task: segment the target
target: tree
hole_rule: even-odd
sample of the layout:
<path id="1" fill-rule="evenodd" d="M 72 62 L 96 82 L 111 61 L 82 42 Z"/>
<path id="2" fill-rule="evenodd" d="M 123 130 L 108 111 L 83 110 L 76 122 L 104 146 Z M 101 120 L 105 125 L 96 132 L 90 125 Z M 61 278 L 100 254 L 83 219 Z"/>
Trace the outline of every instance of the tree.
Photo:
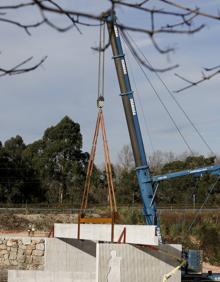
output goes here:
<path id="1" fill-rule="evenodd" d="M 128 145 L 124 145 L 120 152 L 118 156 L 119 161 L 119 165 L 121 168 L 121 169 L 129 172 L 130 171 L 135 167 L 134 163 L 134 159 L 132 151 L 130 146 Z"/>
<path id="2" fill-rule="evenodd" d="M 41 200 L 41 196 L 42 196 L 37 173 L 33 168 L 30 161 L 26 158 L 23 155 L 26 146 L 20 136 L 16 136 L 15 138 L 12 138 L 6 141 L 4 145 L 0 149 L 0 202 L 16 203 L 35 202 Z"/>
<path id="3" fill-rule="evenodd" d="M 48 202 L 58 202 L 61 204 L 70 197 L 75 203 L 79 198 L 79 196 L 82 192 L 82 185 L 85 175 L 85 171 L 88 159 L 88 154 L 82 152 L 82 136 L 80 132 L 80 127 L 78 123 L 73 122 L 67 115 L 58 124 L 47 129 L 44 134 L 42 140 L 39 140 L 28 146 L 25 151 L 25 155 L 32 160 L 34 166 L 39 172 L 45 191 Z"/>
<path id="4" fill-rule="evenodd" d="M 210 187 L 216 179 L 216 177 L 208 174 L 198 179 L 191 176 L 175 178 L 175 179 L 169 181 L 165 181 L 161 182 L 158 190 L 157 197 L 158 197 L 157 201 L 161 204 L 167 204 L 188 205 L 192 205 L 192 197 L 194 193 L 196 196 L 196 202 L 202 204 L 207 196 Z M 206 158 L 203 156 L 189 156 L 183 161 L 178 160 L 165 164 L 161 170 L 161 174 L 168 173 L 172 171 L 177 171 L 204 166 L 212 165 L 215 161 L 215 157 L 210 157 Z M 214 196 L 210 199 L 212 203 L 217 203 L 218 199 L 217 195 L 212 195 Z"/>
<path id="5" fill-rule="evenodd" d="M 116 183 L 116 197 L 119 203 L 122 204 L 130 204 L 139 203 L 140 201 L 140 193 L 139 188 L 136 177 L 135 167 L 133 155 L 131 149 L 132 148 L 128 145 L 124 145 L 119 154 L 118 158 L 118 162 L 116 166 L 115 165 Z"/>
<path id="6" fill-rule="evenodd" d="M 161 168 L 167 163 L 169 163 L 175 160 L 176 159 L 180 159 L 180 156 L 175 157 L 173 152 L 163 152 L 159 150 L 158 150 L 154 152 L 153 153 L 153 154 L 149 156 L 149 161 L 150 169 L 155 173 L 153 174 L 157 174 L 161 173 Z"/>
<path id="7" fill-rule="evenodd" d="M 13 137 L 5 142 L 4 146 L 6 151 L 7 151 L 13 155 L 21 157 L 23 151 L 26 147 L 26 145 L 25 145 L 21 136 L 17 135 L 14 139 Z"/>

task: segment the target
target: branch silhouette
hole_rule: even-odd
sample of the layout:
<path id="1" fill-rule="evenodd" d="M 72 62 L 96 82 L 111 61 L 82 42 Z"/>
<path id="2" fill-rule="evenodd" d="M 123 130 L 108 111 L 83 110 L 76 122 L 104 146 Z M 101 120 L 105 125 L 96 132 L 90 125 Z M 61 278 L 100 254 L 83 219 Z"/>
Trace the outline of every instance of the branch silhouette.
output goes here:
<path id="1" fill-rule="evenodd" d="M 62 2 L 55 0 L 30 0 L 27 2 L 21 0 L 20 3 L 8 5 L 0 5 L 0 22 L 14 25 L 24 30 L 29 35 L 31 35 L 30 30 L 45 24 L 59 32 L 66 32 L 72 29 L 76 29 L 80 34 L 82 32 L 80 27 L 84 26 L 91 27 L 100 25 L 102 21 L 106 19 L 106 15 L 116 13 L 122 9 L 127 9 L 132 10 L 146 17 L 147 21 L 131 25 L 123 18 L 119 14 L 117 24 L 123 35 L 133 54 L 143 66 L 152 71 L 168 71 L 179 65 L 175 64 L 170 67 L 159 68 L 150 66 L 143 60 L 130 39 L 126 35 L 126 31 L 145 34 L 151 42 L 155 50 L 160 54 L 168 54 L 174 51 L 175 47 L 166 47 L 162 46 L 162 41 L 158 40 L 162 35 L 167 34 L 174 37 L 178 34 L 181 35 L 193 34 L 202 31 L 206 25 L 206 20 L 220 21 L 220 16 L 217 12 L 212 14 L 202 10 L 200 7 L 193 7 L 189 4 L 181 4 L 177 1 L 173 0 L 158 0 L 157 3 L 151 0 L 134 1 L 118 0 L 103 0 L 103 3 L 106 4 L 105 8 L 96 13 L 89 12 L 83 9 L 79 10 L 76 7 L 68 8 Z M 23 10 L 32 8 L 38 14 L 40 13 L 41 20 L 31 23 L 26 24 L 10 19 L 7 13 L 13 10 L 23 11 Z M 185 81 L 189 84 L 185 87 L 175 92 L 180 92 L 184 90 L 197 85 L 219 74 L 218 68 L 213 74 L 202 74 L 201 79 L 195 81 Z M 67 21 L 66 26 L 61 26 L 59 21 L 49 15 L 56 15 L 63 16 Z M 183 80 L 183 77 L 176 75 Z M 104 49 L 108 48 L 108 43 Z M 209 69 L 204 69 L 206 73 Z M 92 49 L 97 50 L 97 48 Z M 213 67 L 208 68 L 212 69 Z"/>
<path id="2" fill-rule="evenodd" d="M 26 73 L 32 71 L 36 69 L 44 63 L 47 58 L 47 57 L 42 58 L 38 63 L 33 65 L 34 66 L 29 67 L 25 67 L 28 62 L 32 61 L 33 57 L 29 57 L 29 58 L 21 62 L 15 66 L 11 68 L 8 69 L 4 68 L 0 68 L 0 77 L 8 75 L 16 75 Z"/>

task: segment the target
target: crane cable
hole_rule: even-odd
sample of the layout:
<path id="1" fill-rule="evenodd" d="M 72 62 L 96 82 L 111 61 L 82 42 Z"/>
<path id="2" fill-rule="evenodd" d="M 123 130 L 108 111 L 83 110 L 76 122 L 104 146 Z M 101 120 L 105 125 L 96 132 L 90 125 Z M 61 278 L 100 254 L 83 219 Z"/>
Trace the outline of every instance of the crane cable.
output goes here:
<path id="1" fill-rule="evenodd" d="M 104 114 L 102 109 L 104 105 L 104 78 L 105 70 L 104 66 L 105 60 L 105 23 L 101 21 L 100 25 L 99 40 L 99 46 L 97 49 L 99 53 L 98 64 L 98 94 L 97 101 L 98 113 L 95 130 L 93 138 L 91 152 L 89 158 L 84 188 L 81 206 L 78 216 L 78 239 L 80 236 L 80 223 L 86 222 L 88 221 L 83 221 L 87 207 L 88 203 L 89 194 L 91 187 L 91 178 L 94 167 L 94 162 L 96 153 L 97 141 L 101 130 L 103 147 L 104 151 L 105 167 L 107 181 L 108 193 L 108 200 L 110 205 L 111 213 L 111 218 L 106 218 L 107 221 L 111 219 L 112 226 L 114 223 L 115 217 L 117 210 L 116 200 L 115 196 L 114 185 L 112 177 L 112 169 L 111 165 L 109 149 L 108 147 L 106 130 L 104 120 Z M 107 223 L 104 218 L 104 222 Z"/>
<path id="2" fill-rule="evenodd" d="M 186 112 L 182 106 L 173 94 L 172 92 L 164 81 L 158 73 L 159 72 L 155 72 L 155 74 L 167 91 L 170 96 L 177 106 L 182 112 L 185 117 L 191 125 L 204 144 L 213 156 L 214 155 L 215 155 L 214 151 L 208 143 L 204 136 L 203 136 L 199 130 L 196 126 L 194 122 L 191 120 L 189 116 Z M 150 61 L 146 57 L 145 55 L 137 44 L 133 39 L 127 31 L 126 34 L 128 37 L 131 42 L 132 40 L 132 42 L 138 50 L 145 60 L 150 67 L 153 68 L 153 67 Z"/>
<path id="3" fill-rule="evenodd" d="M 192 155 L 194 155 L 193 151 L 191 147 L 184 136 L 174 119 L 170 112 L 169 111 L 167 107 L 161 98 L 159 94 L 156 90 L 152 83 L 148 77 L 144 69 L 138 60 L 131 47 L 129 43 L 128 44 L 128 39 L 124 32 L 125 31 L 120 30 L 125 43 L 128 48 L 133 56 L 135 60 L 142 72 L 144 76 L 153 90 L 156 96 L 171 120 L 179 134 L 186 146 Z"/>
<path id="4" fill-rule="evenodd" d="M 104 78 L 105 68 L 105 24 L 103 21 L 100 25 L 99 40 L 99 47 L 98 49 L 99 53 L 98 72 L 98 90 L 97 105 L 100 109 L 100 105 L 102 108 L 104 104 L 104 92 L 105 82 Z"/>
<path id="5" fill-rule="evenodd" d="M 155 73 L 155 74 L 167 91 L 170 96 L 182 112 L 193 128 L 200 138 L 204 144 L 208 149 L 212 155 L 216 155 L 215 154 L 213 150 L 204 137 L 186 112 L 183 108 L 182 106 L 172 93 L 171 91 L 166 84 L 162 79 L 160 75 L 156 72 Z M 208 190 L 207 196 L 206 197 L 203 203 L 195 215 L 188 229 L 188 232 L 190 232 L 197 219 L 199 214 L 204 207 L 207 202 L 208 201 L 210 196 L 220 179 L 220 177 L 218 177 L 216 181 L 212 184 Z M 149 61 L 141 50 L 131 36 L 127 33 L 127 35 L 132 42 L 144 58 L 149 65 L 153 68 L 153 67 L 150 61 Z M 134 54 L 133 54 L 138 65 L 140 64 Z M 131 48 L 129 48 L 129 44 L 126 43 L 126 44 L 131 52 L 132 54 Z M 151 86 L 151 84 L 148 78 L 147 79 Z M 154 91 L 155 93 L 155 89 L 152 87 Z M 141 69 L 144 69 L 141 67 L 140 65 Z"/>
<path id="6" fill-rule="evenodd" d="M 211 194 L 216 186 L 220 179 L 220 177 L 218 177 L 216 181 L 212 184 L 208 190 L 208 193 L 203 203 L 195 215 L 193 219 L 191 224 L 190 225 L 188 229 L 188 232 L 190 232 L 192 228 L 192 227 L 196 221 L 198 217 L 199 214 L 204 207 L 207 202 L 208 201 Z"/>
<path id="7" fill-rule="evenodd" d="M 180 130 L 177 125 L 174 119 L 166 106 L 162 100 L 158 93 L 149 79 L 145 71 L 138 60 L 131 47 L 128 41 L 129 40 L 131 40 L 138 50 L 142 55 L 150 66 L 153 67 L 149 60 L 146 57 L 137 45 L 135 41 L 132 39 L 128 33 L 125 36 L 124 31 L 121 31 L 124 41 L 134 58 L 151 87 L 162 105 L 168 114 L 171 120 L 182 138 L 184 142 L 193 155 L 193 151 Z M 161 82 L 168 92 L 170 96 L 182 112 L 191 125 L 194 129 L 200 138 L 206 146 L 212 155 L 214 155 L 214 152 L 211 147 L 190 118 L 176 98 L 174 96 L 171 91 L 163 80 L 157 72 L 155 72 L 155 74 Z M 198 217 L 199 214 L 209 199 L 210 196 L 217 184 L 220 180 L 219 176 L 216 181 L 212 184 L 208 190 L 208 193 L 203 203 L 198 211 L 195 215 L 192 222 L 189 227 L 188 230 L 189 231 L 191 230 Z M 165 282 L 167 278 L 165 275 Z M 129 39 L 127 37 L 128 35 Z"/>

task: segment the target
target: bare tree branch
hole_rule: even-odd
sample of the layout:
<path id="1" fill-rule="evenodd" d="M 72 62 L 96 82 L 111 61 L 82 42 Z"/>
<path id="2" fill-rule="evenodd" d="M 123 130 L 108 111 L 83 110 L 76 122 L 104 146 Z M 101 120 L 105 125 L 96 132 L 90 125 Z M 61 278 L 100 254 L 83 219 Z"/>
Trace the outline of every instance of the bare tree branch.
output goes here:
<path id="1" fill-rule="evenodd" d="M 186 16 L 190 14 L 192 13 L 190 12 L 178 12 L 170 11 L 159 8 L 160 9 L 153 8 L 149 8 L 142 6 L 146 3 L 143 3 L 143 5 L 129 3 L 129 2 L 113 0 L 111 1 L 114 2 L 116 6 L 124 6 L 130 8 L 139 10 L 151 14 L 149 13 L 153 13 L 152 12 L 156 14 L 168 15 L 178 17 Z M 148 2 L 147 0 L 146 4 Z"/>
<path id="2" fill-rule="evenodd" d="M 84 18 L 94 20 L 99 21 L 103 19 L 103 15 L 107 13 L 109 11 L 104 11 L 104 12 L 98 15 L 95 15 L 93 14 L 80 11 L 70 10 L 65 9 L 61 9 L 61 10 L 56 8 L 45 5 L 44 5 L 42 1 L 38 0 L 33 0 L 34 3 L 43 11 L 49 12 L 57 14 L 61 14 L 71 16 L 75 16 Z M 47 2 L 49 1 L 44 1 Z"/>
<path id="3" fill-rule="evenodd" d="M 178 90 L 174 91 L 175 93 L 179 93 L 194 86 L 196 86 L 204 82 L 205 81 L 209 80 L 215 76 L 219 74 L 220 74 L 220 66 L 216 66 L 218 67 L 208 68 L 204 68 L 205 71 L 212 71 L 216 69 L 219 69 L 210 75 L 206 75 L 203 71 L 202 74 L 202 78 L 196 81 L 192 81 L 180 75 L 176 74 L 175 75 L 179 78 L 188 83 L 188 85 Z"/>
<path id="4" fill-rule="evenodd" d="M 178 8 L 182 10 L 184 10 L 190 13 L 194 14 L 208 18 L 216 20 L 220 20 L 220 16 L 218 14 L 218 16 L 210 14 L 203 12 L 198 8 L 193 9 L 180 4 L 173 1 L 165 0 L 159 0 L 159 1 L 167 4 L 174 7 Z"/>
<path id="5" fill-rule="evenodd" d="M 45 20 L 43 20 L 39 22 L 37 22 L 33 24 L 22 24 L 19 22 L 13 20 L 2 18 L 0 18 L 0 22 L 3 22 L 11 24 L 23 29 L 24 29 L 24 30 L 28 35 L 32 35 L 31 34 L 29 30 L 30 29 L 31 29 L 41 26 L 39 25 L 43 25 L 45 22 Z"/>
<path id="6" fill-rule="evenodd" d="M 71 21 L 73 26 L 77 29 L 80 34 L 81 34 L 81 32 L 79 28 L 76 23 L 75 19 L 63 10 L 60 5 L 59 5 L 53 1 L 52 0 L 48 0 L 48 2 L 55 6 L 57 8 L 66 15 L 69 20 Z"/>
<path id="7" fill-rule="evenodd" d="M 184 17 L 183 16 L 181 21 L 174 24 L 165 24 L 167 25 L 163 28 L 170 28 L 170 29 L 178 27 L 183 26 L 185 25 L 190 27 L 192 25 L 193 21 L 197 16 L 198 18 L 198 15 L 192 15 L 192 16 L 188 18 Z"/>
<path id="8" fill-rule="evenodd" d="M 16 10 L 22 8 L 33 6 L 35 6 L 35 3 L 34 2 L 30 2 L 28 3 L 23 3 L 15 5 L 0 6 L 0 10 Z"/>
<path id="9" fill-rule="evenodd" d="M 32 71 L 36 69 L 43 64 L 47 57 L 42 58 L 39 63 L 36 64 L 30 67 L 25 67 L 26 64 L 30 62 L 33 58 L 34 57 L 31 57 L 25 60 L 13 67 L 9 69 L 0 68 L 0 77 L 8 75 L 14 75 L 26 73 Z"/>
<path id="10" fill-rule="evenodd" d="M 220 69 L 220 65 L 218 66 L 217 66 L 209 68 L 204 68 L 204 70 L 208 72 L 208 71 L 212 71 L 218 69 Z"/>
<path id="11" fill-rule="evenodd" d="M 166 54 L 174 51 L 174 48 L 161 46 L 160 36 L 164 34 L 169 34 L 175 36 L 175 34 L 191 34 L 199 32 L 205 27 L 205 23 L 198 22 L 197 19 L 201 18 L 213 20 L 220 20 L 220 14 L 213 14 L 202 11 L 199 7 L 191 7 L 190 4 L 180 4 L 179 1 L 171 0 L 158 0 L 157 2 L 148 0 L 139 0 L 134 1 L 128 0 L 105 0 L 105 2 L 109 4 L 109 7 L 96 14 L 84 11 L 83 9 L 77 10 L 73 8 L 69 9 L 65 8 L 61 0 L 58 5 L 58 0 L 26 0 L 21 0 L 20 3 L 12 5 L 0 5 L 0 22 L 12 24 L 24 30 L 30 36 L 30 29 L 35 28 L 41 25 L 46 24 L 52 28 L 60 32 L 65 32 L 75 27 L 81 34 L 80 26 L 99 26 L 101 21 L 106 20 L 106 15 L 115 13 L 119 8 L 132 9 L 145 15 L 148 20 L 148 22 L 135 26 L 130 24 L 124 20 L 118 19 L 118 26 L 122 33 L 132 53 L 142 65 L 153 71 L 166 71 L 178 66 L 177 64 L 163 69 L 153 68 L 146 63 L 135 48 L 130 40 L 126 35 L 126 31 L 138 32 L 139 33 L 146 34 L 152 42 L 152 46 L 161 54 Z M 41 20 L 32 24 L 24 24 L 8 17 L 6 13 L 11 10 L 20 10 L 28 8 L 37 9 L 40 11 Z M 211 71 L 216 71 L 210 75 L 211 74 L 202 74 L 202 78 L 195 82 L 186 79 L 180 75 L 176 75 L 188 84 L 183 90 L 199 84 L 206 80 L 210 79 L 219 73 L 219 67 L 214 67 L 216 68 L 204 69 L 206 72 Z M 54 19 L 52 20 L 49 16 L 50 14 L 61 15 L 71 22 L 65 26 L 60 26 Z M 102 48 L 104 49 L 108 48 L 109 42 Z M 97 51 L 97 48 L 92 48 Z"/>
<path id="12" fill-rule="evenodd" d="M 124 39 L 125 40 L 130 51 L 134 56 L 140 64 L 144 66 L 151 71 L 156 72 L 165 72 L 173 69 L 178 67 L 178 65 L 174 65 L 170 67 L 161 69 L 155 68 L 153 67 L 140 57 L 136 50 L 131 41 L 128 37 L 127 34 L 122 30 L 124 29 L 120 29 L 121 32 Z"/>
<path id="13" fill-rule="evenodd" d="M 69 10 L 58 8 L 51 7 L 47 5 L 42 4 L 42 2 L 38 0 L 33 0 L 38 6 L 42 11 L 45 11 L 58 14 L 62 14 L 68 16 L 68 17 L 75 16 L 89 19 L 99 21 L 105 19 L 106 15 L 112 11 L 112 9 L 109 9 L 105 11 L 98 15 L 96 15 L 79 11 Z M 167 27 L 160 28 L 152 30 L 152 28 L 150 29 L 139 27 L 130 26 L 126 24 L 120 24 L 120 27 L 124 29 L 124 30 L 128 30 L 143 33 L 145 33 L 151 36 L 154 34 L 163 33 L 186 34 L 190 34 L 198 32 L 203 28 L 204 28 L 204 24 L 192 29 L 175 29 Z M 110 1 L 115 5 L 123 5 L 135 7 L 136 5 L 129 4 L 124 2 L 119 2 L 114 0 Z M 160 10 L 146 9 L 142 7 L 145 10 L 151 14 L 157 13 L 165 13 Z M 187 14 L 179 13 L 177 15 L 182 17 L 186 15 Z M 165 14 L 169 14 L 176 15 L 176 14 L 172 12 L 168 12 Z M 43 1 L 46 2 L 50 2 L 50 0 L 46 0 L 48 1 Z M 140 9 L 140 6 L 136 6 L 139 7 Z"/>

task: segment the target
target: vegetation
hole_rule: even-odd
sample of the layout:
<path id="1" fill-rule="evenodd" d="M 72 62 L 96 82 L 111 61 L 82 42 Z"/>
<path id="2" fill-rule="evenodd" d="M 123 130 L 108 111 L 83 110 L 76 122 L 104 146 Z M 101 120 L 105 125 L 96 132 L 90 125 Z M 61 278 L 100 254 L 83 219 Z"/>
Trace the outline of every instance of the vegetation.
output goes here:
<path id="1" fill-rule="evenodd" d="M 197 177 L 189 176 L 176 178 L 168 181 L 164 181 L 160 183 L 156 198 L 157 206 L 161 206 L 165 207 L 169 206 L 178 207 L 200 207 L 207 197 L 210 192 L 210 188 L 216 181 L 216 177 L 208 174 L 201 177 Z M 121 204 L 133 205 L 141 203 L 138 184 L 137 183 L 133 161 L 130 157 L 130 151 L 129 153 L 126 145 L 120 155 L 120 164 L 115 166 L 115 172 L 116 176 L 115 178 L 117 190 L 117 199 L 120 205 Z M 190 156 L 186 154 L 184 154 L 175 157 L 173 153 L 163 153 L 159 151 L 150 157 L 150 166 L 152 175 L 157 175 L 199 167 L 211 165 L 219 161 L 219 159 L 215 157 L 206 157 L 199 155 Z M 220 187 L 218 182 L 212 191 L 208 201 L 204 207 L 220 206 Z M 130 160 L 128 165 L 128 159 Z"/>
<path id="2" fill-rule="evenodd" d="M 220 251 L 219 247 L 220 243 L 220 211 L 213 213 L 205 211 L 207 212 L 200 213 L 198 217 L 194 220 L 197 214 L 194 212 L 186 210 L 181 212 L 175 211 L 167 211 L 160 211 L 161 228 L 163 239 L 165 243 L 172 243 L 183 244 L 183 248 L 199 249 L 203 251 L 205 261 L 215 265 L 220 265 Z M 77 222 L 77 213 L 74 214 L 67 212 L 63 214 L 61 209 L 59 214 L 54 210 L 52 214 L 49 209 L 48 212 L 35 214 L 29 213 L 27 209 L 27 214 L 13 213 L 7 212 L 9 213 L 0 214 L 0 232 L 8 232 L 12 233 L 23 232 L 27 232 L 29 224 L 33 224 L 35 227 L 38 234 L 47 236 L 51 230 L 54 223 L 70 223 Z M 119 223 L 130 224 L 144 224 L 141 207 L 119 207 Z M 105 210 L 100 208 L 93 212 L 93 216 L 103 215 Z"/>
<path id="3" fill-rule="evenodd" d="M 64 117 L 57 125 L 46 129 L 42 138 L 29 145 L 24 144 L 22 137 L 18 136 L 12 138 L 0 145 L 0 201 L 2 206 L 6 204 L 14 206 L 20 203 L 27 205 L 43 204 L 62 207 L 69 206 L 73 208 L 79 207 L 81 200 L 89 154 L 82 151 L 82 137 L 79 124 L 74 122 L 68 117 Z M 220 260 L 220 213 L 199 213 L 195 218 L 195 213 L 189 212 L 160 212 L 162 233 L 166 242 L 175 243 L 181 242 L 187 248 L 198 248 L 204 250 L 205 260 L 218 265 Z M 124 223 L 137 224 L 144 223 L 141 211 L 141 203 L 138 185 L 136 180 L 133 157 L 129 146 L 124 146 L 119 155 L 119 162 L 112 167 L 118 205 L 123 207 L 119 208 L 119 222 Z M 208 194 L 210 185 L 216 181 L 214 176 L 206 175 L 201 178 L 183 177 L 161 183 L 157 195 L 157 206 L 185 207 L 192 206 L 192 198 L 197 206 L 201 206 Z M 210 165 L 216 162 L 215 157 L 193 156 L 184 155 L 176 157 L 171 153 L 156 152 L 150 159 L 150 167 L 154 175 L 206 165 Z M 98 212 L 105 213 L 107 201 L 105 169 L 95 167 L 92 179 L 89 201 L 90 207 L 105 206 Z M 17 215 L 2 217 L 2 229 L 10 229 L 10 221 L 16 228 L 16 222 L 25 229 L 29 220 L 22 221 Z M 217 184 L 205 207 L 220 206 L 220 190 Z M 39 229 L 45 229 L 47 225 L 42 214 L 37 220 L 31 219 Z M 47 220 L 50 228 L 54 217 Z"/>
<path id="4" fill-rule="evenodd" d="M 88 153 L 82 151 L 82 138 L 79 125 L 66 116 L 57 125 L 46 129 L 42 138 L 29 145 L 24 144 L 22 137 L 17 136 L 7 140 L 4 144 L 0 144 L 0 202 L 3 204 L 14 205 L 20 203 L 27 204 L 44 203 L 48 205 L 54 205 L 69 206 L 77 208 L 81 200 L 89 155 Z M 187 177 L 179 178 L 161 183 L 157 195 L 157 205 L 162 206 L 192 206 L 193 201 L 199 206 L 203 203 L 209 191 L 210 185 L 215 182 L 215 176 L 206 175 L 201 178 Z M 129 146 L 124 146 L 119 155 L 119 160 L 118 164 L 112 166 L 113 170 L 113 178 L 116 189 L 116 196 L 118 204 L 130 206 L 141 205 L 140 195 L 135 173 L 133 157 Z M 216 162 L 214 157 L 194 156 L 183 155 L 177 158 L 171 153 L 156 152 L 150 159 L 151 170 L 154 175 L 206 165 L 210 165 Z M 89 202 L 91 206 L 98 205 L 106 205 L 107 201 L 105 169 L 95 167 L 91 184 L 92 188 L 89 197 Z M 220 204 L 220 190 L 217 184 L 207 204 L 211 206 Z"/>
<path id="5" fill-rule="evenodd" d="M 38 202 L 61 203 L 68 198 L 68 201 L 72 201 L 75 197 L 79 202 L 79 194 L 81 190 L 83 181 L 85 177 L 85 171 L 88 158 L 88 154 L 82 152 L 82 137 L 79 124 L 75 123 L 67 117 L 64 117 L 56 126 L 48 128 L 44 133 L 43 138 L 27 146 L 24 143 L 21 137 L 17 136 L 6 141 L 4 145 L 0 149 L 0 201 L 6 203 L 33 203 Z"/>
<path id="6" fill-rule="evenodd" d="M 184 248 L 188 248 L 199 249 L 203 250 L 204 256 L 204 260 L 212 264 L 220 264 L 220 251 L 219 247 L 220 243 L 220 212 L 210 213 L 201 213 L 197 218 L 196 213 L 188 212 L 167 213 L 162 213 L 160 217 L 161 219 L 162 234 L 164 235 L 166 242 L 173 243 L 183 243 Z"/>
<path id="7" fill-rule="evenodd" d="M 161 224 L 161 232 L 163 237 L 164 243 L 171 243 L 182 244 L 184 249 L 196 249 L 203 250 L 203 257 L 204 261 L 208 262 L 215 265 L 220 265 L 220 212 L 216 211 L 213 215 L 213 212 L 207 212 L 199 213 L 186 210 L 184 211 L 160 211 L 159 215 Z M 142 215 L 140 208 L 119 208 L 120 219 L 122 223 L 133 224 L 142 224 L 144 223 Z"/>

